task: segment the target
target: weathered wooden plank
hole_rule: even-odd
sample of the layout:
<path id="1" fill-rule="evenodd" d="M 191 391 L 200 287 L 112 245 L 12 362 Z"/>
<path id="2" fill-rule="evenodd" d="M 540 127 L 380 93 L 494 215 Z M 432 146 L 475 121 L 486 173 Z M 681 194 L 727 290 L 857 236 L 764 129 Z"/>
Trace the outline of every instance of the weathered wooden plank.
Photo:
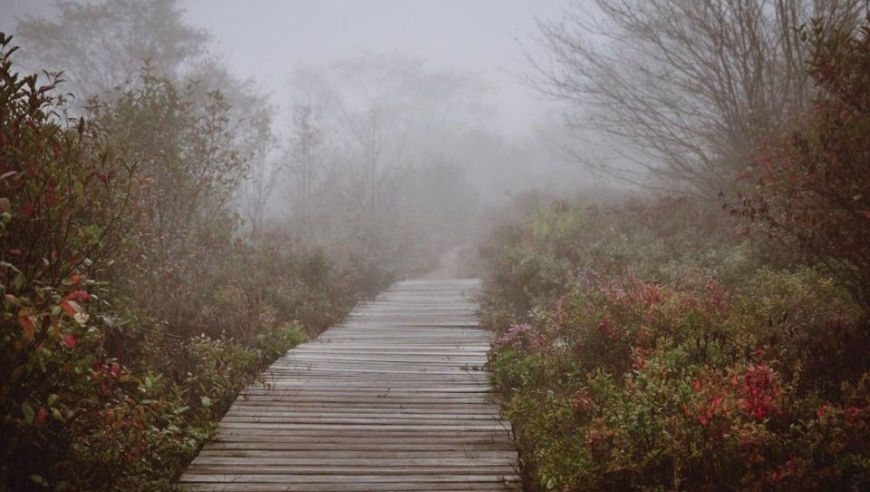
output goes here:
<path id="1" fill-rule="evenodd" d="M 462 432 L 462 437 L 457 433 L 445 433 L 435 434 L 408 430 L 396 431 L 373 429 L 364 432 L 357 429 L 337 432 L 321 429 L 300 429 L 292 431 L 287 431 L 271 429 L 233 429 L 220 431 L 217 435 L 218 440 L 226 442 L 236 442 L 240 441 L 265 443 L 269 442 L 280 443 L 301 436 L 307 437 L 306 442 L 314 443 L 334 439 L 349 439 L 356 442 L 369 442 L 381 436 L 387 437 L 395 442 L 404 442 L 422 435 L 426 437 L 428 443 L 436 444 L 481 443 L 494 443 L 501 442 L 494 438 L 492 431 Z"/>
<path id="2" fill-rule="evenodd" d="M 361 453 L 357 450 L 274 450 L 246 449 L 234 451 L 207 449 L 202 451 L 199 456 L 201 464 L 207 463 L 213 464 L 230 460 L 247 459 L 256 459 L 260 462 L 277 464 L 300 463 L 315 465 L 320 463 L 325 459 L 329 459 L 334 463 L 338 460 L 344 460 L 356 462 L 372 462 L 378 460 L 389 459 L 391 464 L 399 464 L 405 462 L 423 459 L 428 460 L 461 460 L 467 464 L 470 457 L 497 464 L 504 463 L 516 455 L 512 449 L 505 449 L 498 452 L 487 452 L 483 458 L 472 450 L 463 451 L 454 449 L 442 450 L 423 449 L 410 451 L 400 448 L 398 449 L 370 449 L 368 453 Z"/>
<path id="3" fill-rule="evenodd" d="M 405 474 L 392 473 L 386 474 L 363 474 L 348 476 L 330 473 L 320 474 L 288 474 L 250 473 L 184 473 L 180 482 L 220 483 L 235 482 L 296 484 L 303 483 L 316 483 L 343 484 L 349 481 L 360 483 L 382 483 L 387 484 L 411 482 L 420 483 L 459 483 L 463 484 L 479 482 L 499 483 L 516 478 L 512 475 L 498 474 L 462 474 L 456 473 L 444 475 L 438 474 L 427 474 L 413 471 Z"/>
<path id="4" fill-rule="evenodd" d="M 460 403 L 435 405 L 419 404 L 407 404 L 403 402 L 383 403 L 377 404 L 350 402 L 344 407 L 332 406 L 325 407 L 318 401 L 313 403 L 297 402 L 263 402 L 238 401 L 228 413 L 227 416 L 253 414 L 261 415 L 266 412 L 277 414 L 308 414 L 312 413 L 336 415 L 344 415 L 348 414 L 359 415 L 376 414 L 417 415 L 450 414 L 473 415 L 485 415 L 491 418 L 498 418 L 498 415 L 490 405 Z"/>
<path id="5" fill-rule="evenodd" d="M 388 392 L 373 394 L 367 391 L 336 391 L 320 393 L 312 390 L 300 389 L 281 391 L 279 395 L 277 391 L 265 389 L 261 391 L 249 389 L 240 396 L 240 400 L 247 403 L 254 402 L 286 402 L 290 401 L 307 402 L 318 402 L 340 404 L 344 402 L 370 403 L 374 405 L 382 403 L 386 404 L 396 402 L 412 404 L 450 405 L 455 403 L 478 404 L 484 404 L 494 395 L 486 395 L 482 398 L 479 394 L 456 393 L 439 395 L 438 399 L 433 399 L 431 394 L 402 394 L 398 392 Z"/>
<path id="6" fill-rule="evenodd" d="M 209 474 L 225 475 L 230 474 L 255 474 L 260 476 L 275 475 L 314 479 L 327 475 L 337 479 L 348 476 L 358 477 L 363 476 L 389 476 L 393 478 L 405 476 L 423 476 L 453 478 L 469 476 L 495 475 L 501 478 L 513 475 L 515 471 L 507 464 L 493 465 L 478 459 L 466 460 L 461 464 L 430 462 L 426 464 L 417 464 L 397 465 L 389 461 L 376 462 L 366 465 L 341 463 L 345 460 L 330 460 L 324 459 L 322 463 L 313 465 L 263 463 L 263 460 L 251 460 L 243 459 L 238 463 L 198 464 L 198 473 L 202 475 Z"/>
<path id="7" fill-rule="evenodd" d="M 399 283 L 370 303 L 361 305 L 341 324 L 328 330 L 317 340 L 301 345 L 275 362 L 264 374 L 265 384 L 245 389 L 221 423 L 213 441 L 207 444 L 179 481 L 185 490 L 268 491 L 476 491 L 516 490 L 518 480 L 515 471 L 516 454 L 510 442 L 510 425 L 500 420 L 483 369 L 492 335 L 477 328 L 475 296 L 477 281 L 408 281 Z"/>
<path id="8" fill-rule="evenodd" d="M 517 485 L 494 483 L 453 484 L 449 483 L 387 483 L 370 482 L 366 483 L 342 483 L 340 490 L 344 492 L 382 492 L 386 491 L 401 492 L 492 492 L 510 490 L 519 490 Z M 289 492 L 336 492 L 336 484 L 294 484 L 290 486 L 280 484 L 258 483 L 246 483 L 222 483 L 217 485 L 212 483 L 199 484 L 195 483 L 185 485 L 185 489 L 191 492 Z"/>
<path id="9" fill-rule="evenodd" d="M 452 423 L 459 421 L 491 421 L 499 417 L 488 413 L 455 412 L 456 413 L 406 412 L 402 409 L 389 412 L 379 412 L 374 409 L 366 409 L 369 411 L 351 412 L 325 412 L 316 410 L 279 412 L 272 409 L 268 411 L 241 411 L 237 409 L 225 415 L 224 420 L 231 419 L 237 421 L 266 421 L 266 419 L 280 422 L 289 421 L 301 422 L 305 421 L 318 422 L 322 421 L 335 422 L 346 419 L 366 422 L 398 419 L 412 421 L 426 421 L 431 423 L 437 421 Z"/>
<path id="10" fill-rule="evenodd" d="M 216 440 L 199 453 L 204 456 L 216 453 L 226 456 L 241 452 L 259 453 L 264 452 L 275 455 L 283 453 L 301 453 L 305 455 L 317 455 L 320 451 L 335 455 L 347 452 L 357 454 L 361 451 L 368 453 L 383 453 L 387 454 L 396 452 L 405 455 L 411 453 L 424 452 L 428 455 L 437 456 L 439 452 L 460 453 L 473 457 L 483 452 L 494 454 L 500 451 L 507 452 L 509 457 L 514 457 L 516 453 L 512 445 L 506 442 L 494 442 L 484 439 L 471 439 L 446 443 L 434 443 L 429 439 L 421 439 L 411 436 L 397 443 L 394 439 L 375 441 L 371 438 L 362 443 L 356 438 L 326 437 L 314 440 L 295 437 L 289 437 L 275 441 L 266 441 L 259 439 L 248 441 L 228 441 Z"/>

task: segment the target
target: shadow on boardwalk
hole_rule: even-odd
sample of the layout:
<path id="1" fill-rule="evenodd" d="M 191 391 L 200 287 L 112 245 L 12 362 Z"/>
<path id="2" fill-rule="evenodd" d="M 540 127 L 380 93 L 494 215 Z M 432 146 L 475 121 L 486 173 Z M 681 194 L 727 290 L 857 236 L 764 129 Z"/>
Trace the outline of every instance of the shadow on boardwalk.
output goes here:
<path id="1" fill-rule="evenodd" d="M 517 456 L 511 444 L 509 424 L 498 419 L 498 407 L 489 401 L 490 392 L 483 369 L 491 335 L 478 327 L 472 296 L 480 286 L 478 280 L 428 280 L 400 281 L 374 301 L 357 307 L 345 322 L 324 332 L 317 340 L 300 345 L 275 362 L 266 373 L 267 385 L 245 389 L 223 420 L 214 440 L 206 446 L 179 481 L 186 491 L 490 491 L 513 490 L 518 480 L 514 468 Z"/>

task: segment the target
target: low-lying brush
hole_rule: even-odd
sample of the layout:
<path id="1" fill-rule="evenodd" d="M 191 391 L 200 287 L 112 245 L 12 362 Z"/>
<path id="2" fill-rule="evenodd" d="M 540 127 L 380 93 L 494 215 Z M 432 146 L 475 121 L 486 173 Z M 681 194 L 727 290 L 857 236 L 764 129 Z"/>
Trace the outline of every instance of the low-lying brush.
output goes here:
<path id="1" fill-rule="evenodd" d="M 771 268 L 762 266 L 752 242 L 737 233 L 727 216 L 700 214 L 708 205 L 687 200 L 667 200 L 606 208 L 562 205 L 533 213 L 523 225 L 512 225 L 495 234 L 483 251 L 489 267 L 484 296 L 484 320 L 499 334 L 489 358 L 495 386 L 504 396 L 504 413 L 512 421 L 528 490 L 624 491 L 629 490 L 862 490 L 870 486 L 870 366 L 867 318 L 842 287 L 812 267 Z"/>
<path id="2" fill-rule="evenodd" d="M 55 79 L 42 86 L 36 76 L 21 76 L 12 68 L 10 38 L 0 32 L 0 303 L 0 491 L 167 491 L 244 386 L 258 382 L 259 373 L 285 351 L 340 319 L 359 299 L 373 294 L 390 282 L 390 269 L 340 254 L 275 240 L 252 243 L 239 239 L 239 220 L 228 203 L 236 185 L 229 176 L 242 174 L 245 167 L 226 126 L 228 107 L 215 92 L 206 106 L 168 81 L 152 77 L 92 118 L 70 119 Z"/>
<path id="3" fill-rule="evenodd" d="M 505 395 L 504 412 L 512 422 L 529 490 L 582 491 L 853 491 L 870 489 L 870 267 L 867 244 L 870 233 L 869 157 L 870 153 L 870 26 L 828 26 L 820 20 L 800 29 L 808 48 L 807 73 L 814 86 L 813 102 L 783 125 L 789 131 L 773 137 L 746 159 L 746 170 L 732 192 L 740 198 L 738 206 L 724 192 L 726 215 L 718 205 L 690 199 L 665 199 L 606 207 L 559 204 L 496 232 L 482 252 L 488 264 L 483 318 L 499 335 L 490 357 L 494 386 Z"/>

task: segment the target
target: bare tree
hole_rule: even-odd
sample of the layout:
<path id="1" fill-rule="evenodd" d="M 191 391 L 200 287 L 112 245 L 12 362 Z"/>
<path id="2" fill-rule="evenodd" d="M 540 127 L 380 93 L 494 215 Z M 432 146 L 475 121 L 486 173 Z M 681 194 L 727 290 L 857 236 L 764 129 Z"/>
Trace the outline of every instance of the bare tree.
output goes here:
<path id="1" fill-rule="evenodd" d="M 99 94 L 104 97 L 116 88 L 125 88 L 140 81 L 139 75 L 143 65 L 149 64 L 153 75 L 171 78 L 177 76 L 186 63 L 204 54 L 209 37 L 208 33 L 185 24 L 182 18 L 183 11 L 180 0 L 108 0 L 84 3 L 66 0 L 56 0 L 53 4 L 57 13 L 56 19 L 28 17 L 19 22 L 15 30 L 16 37 L 29 54 L 24 64 L 33 69 L 51 68 L 64 71 L 65 87 L 81 98 L 82 104 L 87 97 Z"/>
<path id="2" fill-rule="evenodd" d="M 344 151 L 348 165 L 345 170 L 352 179 L 344 196 L 350 201 L 349 207 L 363 212 L 367 219 L 377 220 L 389 215 L 400 199 L 402 185 L 408 178 L 408 166 L 418 155 L 421 141 L 438 125 L 453 126 L 454 131 L 467 125 L 462 120 L 471 120 L 480 109 L 476 107 L 483 85 L 472 77 L 428 67 L 421 59 L 368 55 L 338 62 L 326 67 L 298 68 L 291 82 L 296 90 L 304 94 L 305 105 L 319 107 L 319 116 L 336 132 L 336 145 Z"/>
<path id="3" fill-rule="evenodd" d="M 602 131 L 615 139 L 619 155 L 670 186 L 688 187 L 701 193 L 718 192 L 731 187 L 745 158 L 765 136 L 779 129 L 790 113 L 803 107 L 810 90 L 804 65 L 806 53 L 798 27 L 814 17 L 832 25 L 853 22 L 863 13 L 864 0 L 592 0 L 572 2 L 560 22 L 539 21 L 540 41 L 551 57 L 544 61 L 528 56 L 536 71 L 531 83 L 546 95 L 568 103 L 565 120 L 573 132 Z M 625 168 L 605 166 L 604 170 L 622 179 L 631 179 Z"/>
<path id="4" fill-rule="evenodd" d="M 246 122 L 249 135 L 243 140 L 247 145 L 246 157 L 250 165 L 250 170 L 241 190 L 240 203 L 240 208 L 250 227 L 249 238 L 253 241 L 258 241 L 262 235 L 268 206 L 275 189 L 280 171 L 280 159 L 276 151 L 276 139 L 271 130 L 271 113 L 261 112 Z"/>
<path id="5" fill-rule="evenodd" d="M 323 158 L 323 149 L 324 141 L 319 117 L 312 105 L 297 105 L 293 108 L 292 119 L 292 131 L 289 141 L 289 148 L 285 157 L 285 161 L 295 181 L 297 193 L 293 193 L 292 197 L 296 203 L 299 219 L 304 227 L 309 226 L 313 216 L 314 198 L 321 175 L 321 166 Z"/>

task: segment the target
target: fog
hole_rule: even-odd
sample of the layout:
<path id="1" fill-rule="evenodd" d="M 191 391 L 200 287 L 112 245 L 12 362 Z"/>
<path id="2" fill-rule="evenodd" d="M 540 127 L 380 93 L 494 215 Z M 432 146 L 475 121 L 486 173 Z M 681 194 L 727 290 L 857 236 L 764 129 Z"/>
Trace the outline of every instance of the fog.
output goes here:
<path id="1" fill-rule="evenodd" d="M 192 0 L 185 2 L 187 21 L 214 34 L 216 49 L 235 73 L 255 77 L 257 85 L 280 107 L 285 121 L 301 90 L 297 76 L 300 70 L 316 71 L 362 59 L 381 58 L 421 62 L 433 76 L 450 74 L 478 87 L 460 111 L 441 120 L 429 113 L 432 124 L 449 123 L 452 131 L 428 132 L 428 142 L 404 142 L 406 159 L 419 161 L 422 155 L 441 154 L 466 171 L 466 176 L 485 199 L 496 201 L 530 188 L 550 188 L 564 193 L 589 184 L 590 174 L 558 150 L 568 142 L 556 133 L 559 125 L 556 104 L 543 98 L 525 83 L 530 69 L 523 50 L 533 49 L 537 19 L 560 19 L 565 3 L 560 0 L 528 1 L 524 0 L 424 1 L 381 0 L 358 2 L 344 0 L 283 2 L 275 0 L 251 3 L 225 2 L 217 9 L 213 0 Z M 403 113 L 406 117 L 422 94 L 395 94 L 413 99 Z M 425 92 L 425 80 L 420 80 L 419 93 Z"/>
<path id="2" fill-rule="evenodd" d="M 422 59 L 432 66 L 480 77 L 492 87 L 488 95 L 497 106 L 498 114 L 488 123 L 497 130 L 520 134 L 531 130 L 533 122 L 545 115 L 545 108 L 529 89 L 517 81 L 526 69 L 521 50 L 515 40 L 529 36 L 534 29 L 536 17 L 559 17 L 564 3 L 559 0 L 527 1 L 523 0 L 425 1 L 379 0 L 362 2 L 342 0 L 284 2 L 279 0 L 248 2 L 218 2 L 207 0 L 190 0 L 184 3 L 187 9 L 185 18 L 193 25 L 208 29 L 216 38 L 218 49 L 237 73 L 255 75 L 263 88 L 281 99 L 286 92 L 285 81 L 297 65 L 323 64 L 369 55 L 394 55 Z"/>
<path id="3" fill-rule="evenodd" d="M 524 54 L 536 32 L 536 20 L 561 18 L 565 2 L 561 0 L 472 0 L 423 1 L 377 0 L 361 2 L 345 0 L 259 0 L 248 2 L 213 0 L 183 0 L 184 21 L 195 27 L 205 29 L 212 36 L 209 49 L 219 56 L 235 77 L 253 80 L 259 90 L 269 95 L 271 102 L 283 107 L 288 106 L 288 80 L 298 66 L 320 65 L 372 55 L 415 58 L 435 67 L 478 78 L 489 86 L 481 101 L 491 104 L 493 110 L 485 127 L 493 133 L 522 140 L 534 135 L 538 127 L 554 117 L 553 106 L 524 84 L 529 68 Z M 1 0 L 0 30 L 14 34 L 17 19 L 32 16 L 52 17 L 57 13 L 50 0 Z"/>
<path id="4" fill-rule="evenodd" d="M 89 104 L 111 104 L 143 86 L 146 76 L 192 84 L 192 102 L 208 107 L 210 91 L 219 90 L 227 104 L 226 143 L 243 160 L 230 201 L 244 222 L 241 229 L 252 238 L 275 232 L 324 244 L 359 237 L 417 237 L 436 250 L 464 241 L 493 208 L 531 190 L 551 197 L 613 186 L 588 168 L 590 156 L 576 154 L 576 138 L 563 129 L 559 105 L 528 84 L 535 60 L 545 56 L 537 40 L 540 22 L 557 22 L 566 6 L 562 0 L 463 0 L 435 1 L 261 0 L 246 2 L 203 0 L 158 1 L 146 4 L 119 0 L 93 3 L 2 0 L 1 29 L 14 35 L 22 48 L 15 60 L 28 71 L 64 70 L 62 89 L 74 95 L 74 107 L 84 115 Z"/>
<path id="5" fill-rule="evenodd" d="M 870 490 L 870 93 L 870 0 L 0 0 L 0 375 L 0 491 L 61 490 L 126 491 L 215 490 L 465 490 L 641 490 Z"/>

